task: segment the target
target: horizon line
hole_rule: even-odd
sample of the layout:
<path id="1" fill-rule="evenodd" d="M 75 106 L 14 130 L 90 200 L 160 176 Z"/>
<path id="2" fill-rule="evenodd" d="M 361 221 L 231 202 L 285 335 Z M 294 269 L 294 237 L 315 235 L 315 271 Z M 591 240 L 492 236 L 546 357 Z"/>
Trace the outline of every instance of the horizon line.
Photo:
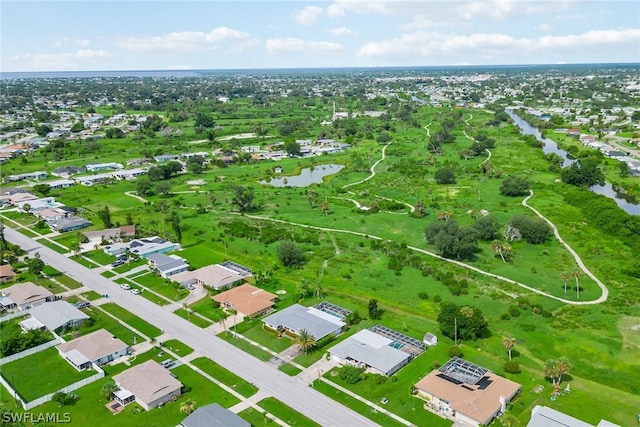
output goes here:
<path id="1" fill-rule="evenodd" d="M 28 71 L 6 71 L 0 70 L 0 75 L 9 74 L 64 73 L 76 73 L 129 72 L 187 72 L 210 71 L 222 71 L 226 72 L 237 71 L 257 71 L 280 70 L 322 70 L 341 69 L 345 70 L 350 69 L 384 69 L 449 68 L 484 68 L 517 67 L 556 66 L 561 67 L 566 66 L 589 65 L 636 65 L 640 66 L 640 62 L 565 62 L 561 63 L 538 63 L 516 64 L 473 64 L 439 65 L 366 65 L 314 67 L 293 66 L 273 67 L 248 67 L 226 68 L 160 68 L 138 69 L 114 69 L 72 70 L 50 70 Z"/>

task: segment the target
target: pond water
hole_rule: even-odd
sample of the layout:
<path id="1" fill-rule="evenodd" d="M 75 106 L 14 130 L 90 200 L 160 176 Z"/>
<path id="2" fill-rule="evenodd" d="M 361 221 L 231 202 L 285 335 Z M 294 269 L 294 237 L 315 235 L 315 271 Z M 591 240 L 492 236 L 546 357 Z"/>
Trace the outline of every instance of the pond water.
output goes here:
<path id="1" fill-rule="evenodd" d="M 274 178 L 269 181 L 260 181 L 261 184 L 267 184 L 276 187 L 306 187 L 312 184 L 321 184 L 324 177 L 335 174 L 344 168 L 344 165 L 334 164 L 326 164 L 302 169 L 299 175 L 291 176 L 287 176 L 279 178 Z"/>
<path id="2" fill-rule="evenodd" d="M 506 113 L 513 119 L 515 125 L 519 127 L 520 132 L 524 135 L 533 135 L 538 140 L 544 143 L 543 150 L 545 154 L 554 153 L 563 158 L 563 167 L 566 167 L 577 161 L 569 158 L 566 151 L 559 148 L 555 142 L 548 138 L 543 138 L 541 132 L 536 128 L 532 126 L 518 115 L 511 109 L 505 109 Z M 590 191 L 607 197 L 614 200 L 618 206 L 631 215 L 640 215 L 640 204 L 636 204 L 628 201 L 614 189 L 610 183 L 606 182 L 605 185 L 597 185 L 590 187 Z"/>

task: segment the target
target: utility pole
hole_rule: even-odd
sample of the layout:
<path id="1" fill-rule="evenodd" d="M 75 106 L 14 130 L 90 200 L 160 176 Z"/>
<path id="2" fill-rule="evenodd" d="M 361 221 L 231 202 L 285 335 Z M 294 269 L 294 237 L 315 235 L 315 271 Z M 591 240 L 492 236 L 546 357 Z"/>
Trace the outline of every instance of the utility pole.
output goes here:
<path id="1" fill-rule="evenodd" d="M 454 345 L 458 346 L 457 345 L 457 317 L 455 317 L 454 320 Z"/>

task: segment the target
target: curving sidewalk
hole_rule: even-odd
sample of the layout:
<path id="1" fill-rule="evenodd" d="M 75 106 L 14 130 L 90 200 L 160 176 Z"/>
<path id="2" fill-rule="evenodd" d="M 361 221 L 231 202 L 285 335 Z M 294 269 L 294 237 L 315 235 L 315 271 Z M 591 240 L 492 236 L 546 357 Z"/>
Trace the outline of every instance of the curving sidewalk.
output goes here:
<path id="1" fill-rule="evenodd" d="M 342 189 L 345 189 L 352 186 L 363 183 L 373 178 L 376 174 L 375 168 L 376 168 L 379 163 L 386 159 L 386 150 L 388 146 L 392 144 L 392 142 L 391 142 L 387 144 L 382 148 L 382 155 L 380 159 L 378 160 L 371 166 L 370 171 L 370 175 L 367 177 L 361 180 L 351 183 L 347 184 L 342 187 Z"/>
<path id="2" fill-rule="evenodd" d="M 608 290 L 605 285 L 591 273 L 584 265 L 578 256 L 562 239 L 558 240 L 570 251 L 585 273 L 595 280 L 603 291 L 601 297 L 595 300 L 587 301 L 575 301 L 569 300 L 556 296 L 503 276 L 489 272 L 463 262 L 443 257 L 433 252 L 423 249 L 411 246 L 407 246 L 407 248 L 443 261 L 471 270 L 475 272 L 510 284 L 515 285 L 534 293 L 572 305 L 592 305 L 604 302 L 608 296 Z M 349 234 L 379 240 L 386 240 L 381 237 L 365 233 L 342 229 L 336 229 L 309 225 L 254 215 L 243 214 L 243 216 L 254 219 L 268 221 L 285 224 L 322 231 Z M 559 238 L 556 227 L 550 221 L 543 217 L 541 218 L 550 223 L 554 229 L 554 234 Z M 523 201 L 523 205 L 534 210 L 525 203 L 529 196 Z M 540 215 L 537 211 L 533 211 Z M 238 212 L 234 214 L 240 215 Z"/>
<path id="3" fill-rule="evenodd" d="M 521 201 L 522 205 L 533 211 L 536 215 L 542 219 L 551 227 L 556 238 L 567 250 L 573 257 L 580 269 L 600 287 L 602 291 L 602 295 L 596 300 L 589 302 L 594 304 L 603 302 L 607 300 L 609 291 L 607 287 L 586 267 L 578 254 L 562 239 L 556 226 L 550 220 L 545 217 L 536 209 L 528 205 L 528 201 L 534 194 L 533 190 L 530 190 L 530 194 Z"/>

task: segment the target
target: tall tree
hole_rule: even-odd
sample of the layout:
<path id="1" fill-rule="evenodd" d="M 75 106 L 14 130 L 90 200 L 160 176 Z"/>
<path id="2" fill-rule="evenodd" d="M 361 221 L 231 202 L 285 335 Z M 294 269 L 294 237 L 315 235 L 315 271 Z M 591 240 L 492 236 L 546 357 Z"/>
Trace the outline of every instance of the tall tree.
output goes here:
<path id="1" fill-rule="evenodd" d="M 516 339 L 513 337 L 502 337 L 502 342 L 505 348 L 507 349 L 510 362 L 512 359 L 512 349 L 516 343 Z"/>
<path id="2" fill-rule="evenodd" d="M 112 227 L 111 216 L 110 211 L 108 206 L 104 206 L 104 208 L 98 212 L 98 215 L 102 221 L 105 228 L 110 228 Z"/>
<path id="3" fill-rule="evenodd" d="M 239 186 L 234 187 L 234 196 L 232 200 L 232 204 L 236 205 L 240 213 L 248 212 L 252 211 L 256 209 L 254 202 L 254 192 L 253 188 L 249 187 Z"/>
<path id="4" fill-rule="evenodd" d="M 298 266 L 304 264 L 305 258 L 303 252 L 297 246 L 293 241 L 287 240 L 283 240 L 279 245 L 276 251 L 277 257 L 284 266 Z"/>
<path id="5" fill-rule="evenodd" d="M 180 221 L 180 217 L 176 211 L 173 211 L 172 214 L 171 220 L 172 228 L 176 236 L 177 242 L 180 243 L 182 239 L 182 229 Z"/>
<path id="6" fill-rule="evenodd" d="M 564 284 L 564 292 L 566 295 L 567 291 L 567 284 L 571 276 L 570 273 L 564 272 L 563 272 L 560 277 Z"/>
<path id="7" fill-rule="evenodd" d="M 112 380 L 111 380 L 106 383 L 105 383 L 101 389 L 101 394 L 108 400 L 110 400 L 113 394 L 114 393 L 120 389 L 116 383 Z"/>
<path id="8" fill-rule="evenodd" d="M 45 265 L 44 261 L 42 261 L 41 257 L 39 253 L 40 252 L 36 252 L 33 258 L 29 259 L 27 262 L 29 272 L 39 277 Z"/>
<path id="9" fill-rule="evenodd" d="M 572 276 L 575 278 L 576 284 L 576 290 L 577 298 L 578 300 L 580 296 L 580 292 L 579 279 L 582 275 L 582 271 L 580 270 L 575 270 L 572 272 Z"/>

